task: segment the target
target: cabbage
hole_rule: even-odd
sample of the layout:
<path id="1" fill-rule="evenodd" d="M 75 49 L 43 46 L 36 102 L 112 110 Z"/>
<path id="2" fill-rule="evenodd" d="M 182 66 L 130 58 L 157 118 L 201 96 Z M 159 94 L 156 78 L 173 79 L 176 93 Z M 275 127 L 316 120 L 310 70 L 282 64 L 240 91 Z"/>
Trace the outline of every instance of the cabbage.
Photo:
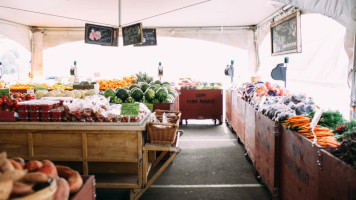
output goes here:
<path id="1" fill-rule="evenodd" d="M 71 97 L 75 98 L 75 96 L 74 92 L 70 91 L 66 93 L 65 96 L 66 97 Z"/>
<path id="2" fill-rule="evenodd" d="M 81 98 L 81 92 L 78 90 L 73 90 L 72 92 L 74 93 L 76 99 L 77 98 Z"/>
<path id="3" fill-rule="evenodd" d="M 90 96 L 95 95 L 98 93 L 93 89 L 91 89 L 87 91 L 86 96 Z"/>

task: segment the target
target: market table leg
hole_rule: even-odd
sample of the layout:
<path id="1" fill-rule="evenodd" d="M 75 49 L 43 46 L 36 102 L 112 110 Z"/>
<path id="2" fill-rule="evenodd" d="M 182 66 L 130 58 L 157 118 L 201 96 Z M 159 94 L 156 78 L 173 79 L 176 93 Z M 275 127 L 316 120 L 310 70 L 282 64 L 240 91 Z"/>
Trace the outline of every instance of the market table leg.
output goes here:
<path id="1" fill-rule="evenodd" d="M 143 194 L 153 183 L 163 172 L 166 169 L 176 156 L 181 150 L 179 149 L 178 151 L 173 153 L 172 155 L 163 165 L 152 177 L 148 182 L 146 186 L 141 190 L 137 193 L 132 190 L 131 190 L 133 197 L 134 200 L 138 200 Z M 131 194 L 130 196 L 130 200 L 132 198 Z"/>

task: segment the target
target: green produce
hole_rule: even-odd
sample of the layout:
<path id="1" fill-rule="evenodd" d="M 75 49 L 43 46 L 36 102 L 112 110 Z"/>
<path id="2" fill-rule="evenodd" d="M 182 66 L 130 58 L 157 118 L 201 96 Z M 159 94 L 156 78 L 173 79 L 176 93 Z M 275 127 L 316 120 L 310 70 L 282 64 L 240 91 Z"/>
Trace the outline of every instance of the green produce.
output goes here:
<path id="1" fill-rule="evenodd" d="M 128 97 L 125 101 L 125 103 L 134 103 L 135 101 L 136 100 L 131 97 Z"/>
<path id="2" fill-rule="evenodd" d="M 129 90 L 131 90 L 136 87 L 138 88 L 139 86 L 136 84 L 132 84 L 129 86 Z"/>
<path id="3" fill-rule="evenodd" d="M 133 90 L 132 95 L 131 93 L 131 97 L 135 99 L 137 101 L 141 101 L 144 95 L 143 91 L 142 90 L 137 88 L 138 89 Z"/>
<path id="4" fill-rule="evenodd" d="M 142 83 L 141 85 L 141 89 L 144 93 L 150 86 L 150 85 L 146 83 Z"/>
<path id="5" fill-rule="evenodd" d="M 166 81 L 161 84 L 163 85 L 170 85 L 170 83 Z"/>
<path id="6" fill-rule="evenodd" d="M 343 124 L 344 124 L 345 120 L 343 118 L 342 114 L 338 111 L 326 111 L 328 112 L 323 112 L 319 121 L 318 124 L 319 125 L 323 127 L 327 127 L 331 129 L 334 129 Z M 309 116 L 314 117 L 315 112 L 311 112 Z"/>
<path id="7" fill-rule="evenodd" d="M 129 88 L 130 87 L 127 86 L 123 87 L 124 89 L 129 90 Z"/>
<path id="8" fill-rule="evenodd" d="M 83 81 L 79 83 L 82 85 L 87 85 L 91 84 L 87 81 Z"/>
<path id="9" fill-rule="evenodd" d="M 154 85 L 152 85 L 147 89 L 152 89 L 154 91 L 158 90 L 157 89 Z"/>
<path id="10" fill-rule="evenodd" d="M 171 88 L 170 87 L 169 83 L 168 85 L 166 84 L 164 84 L 161 86 L 167 89 Z"/>
<path id="11" fill-rule="evenodd" d="M 123 103 L 123 101 L 119 98 L 115 96 L 110 102 L 113 103 Z"/>
<path id="12" fill-rule="evenodd" d="M 169 89 L 168 92 L 168 93 L 174 97 L 177 97 L 178 95 L 178 93 L 174 90 Z"/>
<path id="13" fill-rule="evenodd" d="M 152 103 L 161 103 L 159 99 L 154 99 L 153 98 Z"/>
<path id="14" fill-rule="evenodd" d="M 116 95 L 116 96 L 122 100 L 123 101 L 124 101 L 129 97 L 129 93 L 128 90 L 124 89 L 125 88 L 121 88 L 117 90 Z"/>
<path id="15" fill-rule="evenodd" d="M 144 82 L 149 83 L 153 81 L 153 77 L 147 76 L 149 75 L 145 72 L 146 73 L 138 72 L 140 73 L 136 74 L 137 80 L 137 82 Z"/>
<path id="16" fill-rule="evenodd" d="M 154 85 L 156 88 L 157 91 L 160 87 L 161 89 L 161 85 L 157 84 Z"/>
<path id="17" fill-rule="evenodd" d="M 129 90 L 129 95 L 132 96 L 132 95 L 135 90 L 140 89 L 137 87 L 132 88 L 134 89 Z"/>
<path id="18" fill-rule="evenodd" d="M 111 99 L 115 98 L 116 94 L 116 92 L 112 89 L 106 89 L 104 93 L 104 96 L 107 98 L 111 97 L 109 98 Z"/>
<path id="19" fill-rule="evenodd" d="M 155 94 L 154 90 L 150 89 L 147 89 L 145 93 L 144 94 L 146 100 L 150 101 L 154 99 L 155 98 Z"/>
<path id="20" fill-rule="evenodd" d="M 167 98 L 168 94 L 168 92 L 166 88 L 161 88 L 159 89 L 158 89 L 156 93 L 155 98 L 160 100 L 161 101 L 165 100 Z"/>
<path id="21" fill-rule="evenodd" d="M 170 101 L 171 104 L 174 100 L 175 98 L 173 95 L 169 94 L 168 94 L 166 99 Z"/>
<path id="22" fill-rule="evenodd" d="M 158 80 L 157 80 L 153 83 L 155 84 L 159 84 L 161 87 L 162 83 L 162 82 Z"/>

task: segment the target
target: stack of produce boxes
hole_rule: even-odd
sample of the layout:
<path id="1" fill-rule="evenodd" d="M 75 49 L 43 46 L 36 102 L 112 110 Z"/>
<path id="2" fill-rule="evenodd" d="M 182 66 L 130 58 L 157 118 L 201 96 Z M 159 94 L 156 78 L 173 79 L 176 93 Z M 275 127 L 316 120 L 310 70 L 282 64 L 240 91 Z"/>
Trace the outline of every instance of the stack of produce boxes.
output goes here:
<path id="1" fill-rule="evenodd" d="M 64 104 L 59 101 L 41 100 L 32 100 L 34 101 L 21 102 L 19 103 L 18 108 L 19 121 L 33 121 L 31 122 L 40 121 L 47 122 L 52 121 L 59 122 L 57 121 L 62 121 L 62 115 L 64 111 L 63 107 L 61 106 Z"/>

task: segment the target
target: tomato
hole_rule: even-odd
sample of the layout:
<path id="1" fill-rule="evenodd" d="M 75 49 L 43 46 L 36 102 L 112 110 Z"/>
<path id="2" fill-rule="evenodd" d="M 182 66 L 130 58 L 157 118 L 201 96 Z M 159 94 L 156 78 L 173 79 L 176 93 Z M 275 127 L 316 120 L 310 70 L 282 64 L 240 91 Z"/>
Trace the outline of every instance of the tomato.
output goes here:
<path id="1" fill-rule="evenodd" d="M 7 96 L 2 96 L 1 99 L 3 100 L 5 100 L 9 97 Z"/>
<path id="2" fill-rule="evenodd" d="M 9 107 L 13 107 L 14 103 L 10 101 L 5 104 Z"/>
<path id="3" fill-rule="evenodd" d="M 16 93 L 12 96 L 15 98 L 17 98 L 21 96 L 21 94 L 20 93 Z"/>
<path id="4" fill-rule="evenodd" d="M 33 96 L 30 94 L 26 94 L 25 98 L 26 96 L 26 99 L 29 99 Z"/>
<path id="5" fill-rule="evenodd" d="M 3 99 L 1 98 L 0 98 L 0 105 L 1 107 L 3 103 Z"/>
<path id="6" fill-rule="evenodd" d="M 9 93 L 11 97 L 12 96 L 15 95 L 11 92 Z"/>
<path id="7" fill-rule="evenodd" d="M 12 101 L 14 102 L 13 103 L 16 105 L 18 102 L 18 100 L 16 99 Z"/>
<path id="8" fill-rule="evenodd" d="M 32 100 L 36 99 L 36 96 L 34 94 L 31 98 Z"/>

